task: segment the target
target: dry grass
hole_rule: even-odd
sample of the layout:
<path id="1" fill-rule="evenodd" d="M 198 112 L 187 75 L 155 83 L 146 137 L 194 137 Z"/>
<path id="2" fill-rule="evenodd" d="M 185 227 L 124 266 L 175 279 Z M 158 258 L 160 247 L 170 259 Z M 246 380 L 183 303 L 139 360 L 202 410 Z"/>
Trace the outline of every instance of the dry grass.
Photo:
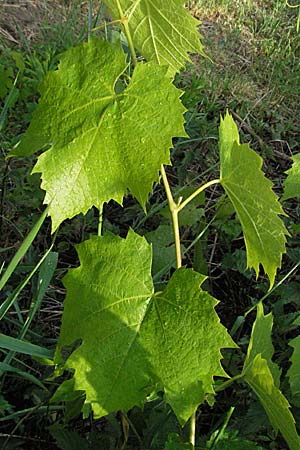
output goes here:
<path id="1" fill-rule="evenodd" d="M 7 41 L 16 44 L 20 44 L 22 34 L 26 39 L 29 44 L 36 42 L 39 39 L 41 27 L 45 24 L 54 24 L 66 21 L 73 7 L 77 7 L 78 1 L 40 0 L 8 0 L 0 4 L 0 35 Z M 86 17 L 87 2 L 80 2 L 80 7 L 83 19 Z"/>

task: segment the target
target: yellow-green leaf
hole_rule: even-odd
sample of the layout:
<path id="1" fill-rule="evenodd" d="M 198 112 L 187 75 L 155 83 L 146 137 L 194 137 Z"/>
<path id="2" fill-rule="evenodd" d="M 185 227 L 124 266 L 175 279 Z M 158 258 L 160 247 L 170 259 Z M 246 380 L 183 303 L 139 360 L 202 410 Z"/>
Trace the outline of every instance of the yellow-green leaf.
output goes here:
<path id="1" fill-rule="evenodd" d="M 185 66 L 186 62 L 191 61 L 188 52 L 195 53 L 199 53 L 205 56 L 202 45 L 200 41 L 201 37 L 197 27 L 201 24 L 184 8 L 185 0 L 118 0 L 124 15 L 128 20 L 128 25 L 132 36 L 133 44 L 148 61 L 155 61 L 156 63 L 169 66 L 169 73 L 173 74 Z M 112 0 L 104 0 L 113 19 L 117 20 L 122 18 L 116 1 Z"/>
<path id="2" fill-rule="evenodd" d="M 281 266 L 282 255 L 285 251 L 286 236 L 288 233 L 279 215 L 284 213 L 276 195 L 272 190 L 272 182 L 266 178 L 261 169 L 263 159 L 246 144 L 240 144 L 237 126 L 233 120 L 231 115 L 227 112 L 224 118 L 221 118 L 219 145 L 220 152 L 221 172 L 220 181 L 235 209 L 242 226 L 247 253 L 247 267 L 254 268 L 257 276 L 261 264 L 270 281 L 270 288 L 273 286 L 277 269 Z"/>
<path id="3" fill-rule="evenodd" d="M 300 197 L 300 152 L 292 157 L 293 163 L 292 167 L 285 173 L 287 173 L 287 177 L 285 181 L 284 182 L 284 193 L 281 200 L 285 200 L 291 198 Z"/>
<path id="4" fill-rule="evenodd" d="M 45 203 L 50 204 L 49 213 L 52 218 L 53 231 L 57 228 L 62 221 L 79 213 L 86 213 L 93 205 L 100 208 L 103 203 L 113 199 L 120 203 L 128 189 L 144 207 L 154 181 L 158 181 L 160 164 L 170 164 L 169 150 L 172 146 L 172 136 L 185 135 L 183 114 L 185 110 L 179 99 L 181 93 L 166 76 L 167 68 L 158 66 L 152 62 L 138 64 L 128 85 L 123 85 L 124 90 L 116 89 L 116 84 L 127 67 L 126 56 L 119 46 L 95 38 L 69 50 L 62 55 L 58 70 L 48 74 L 41 88 L 41 98 L 30 125 L 14 154 L 29 154 L 50 146 L 38 159 L 34 172 L 42 172 L 42 187 L 46 192 Z"/>

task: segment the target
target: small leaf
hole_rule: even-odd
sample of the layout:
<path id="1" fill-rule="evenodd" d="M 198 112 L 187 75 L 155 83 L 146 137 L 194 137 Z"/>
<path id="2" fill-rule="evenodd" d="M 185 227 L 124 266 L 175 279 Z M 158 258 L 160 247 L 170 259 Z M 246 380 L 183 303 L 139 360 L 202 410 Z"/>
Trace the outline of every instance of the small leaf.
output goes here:
<path id="1" fill-rule="evenodd" d="M 26 155 L 50 146 L 49 150 L 40 155 L 33 172 L 42 172 L 42 188 L 46 191 L 45 202 L 49 204 L 49 213 L 52 217 L 52 230 L 56 229 L 62 221 L 79 213 L 85 214 L 93 205 L 100 209 L 103 203 L 113 199 L 120 204 L 128 188 L 143 207 L 154 182 L 158 181 L 161 164 L 170 164 L 169 150 L 172 146 L 172 136 L 186 135 L 183 126 L 185 109 L 179 99 L 181 93 L 166 76 L 167 68 L 158 66 L 152 62 L 146 64 L 140 63 L 135 69 L 130 84 L 120 92 L 116 93 L 116 84 L 127 66 L 125 55 L 119 46 L 94 38 L 88 42 L 70 49 L 62 55 L 58 70 L 49 73 L 42 85 L 40 101 L 28 130 L 13 154 Z"/>
<path id="2" fill-rule="evenodd" d="M 290 359 L 291 365 L 287 373 L 289 380 L 291 392 L 293 397 L 291 402 L 300 406 L 300 336 L 297 337 L 290 341 L 289 344 L 293 349 L 293 353 Z"/>
<path id="3" fill-rule="evenodd" d="M 151 276 L 151 247 L 146 240 L 130 231 L 125 240 L 111 234 L 93 238 L 77 246 L 81 266 L 71 270 L 63 280 L 67 290 L 60 338 L 56 358 L 63 347 L 81 338 L 82 344 L 71 354 L 66 363 L 66 367 L 75 369 L 74 390 L 85 390 L 87 402 L 91 404 L 96 418 L 118 410 L 127 410 L 135 405 L 142 405 L 146 395 L 158 390 L 164 390 L 166 399 L 173 408 L 181 423 L 187 420 L 207 393 L 214 393 L 213 376 L 227 376 L 221 365 L 221 348 L 235 346 L 225 328 L 221 325 L 214 308 L 218 302 L 199 287 L 206 277 L 187 269 L 176 270 L 164 292 L 154 294 Z"/>
<path id="4" fill-rule="evenodd" d="M 271 372 L 269 368 L 266 359 L 262 358 L 261 354 L 257 354 L 251 364 L 246 368 L 245 379 L 258 397 L 266 412 L 272 425 L 276 432 L 279 430 L 286 441 L 290 450 L 299 450 L 300 446 L 300 439 L 297 433 L 294 419 L 290 411 L 290 405 L 282 393 L 276 386 Z"/>
<path id="5" fill-rule="evenodd" d="M 279 430 L 292 450 L 300 449 L 300 439 L 296 431 L 294 418 L 289 410 L 290 406 L 287 400 L 279 389 L 280 377 L 280 371 L 277 365 L 271 360 L 274 350 L 271 339 L 271 335 L 273 320 L 271 313 L 264 315 L 263 306 L 260 302 L 257 307 L 257 316 L 253 326 L 246 358 L 244 364 L 243 373 L 245 380 L 255 392 L 259 399 L 267 414 L 271 424 L 276 432 Z"/>
<path id="6" fill-rule="evenodd" d="M 55 440 L 57 445 L 59 449 L 64 450 L 89 450 L 89 444 L 87 440 L 80 436 L 77 432 L 65 429 L 63 426 L 56 425 L 49 428 L 51 434 Z"/>
<path id="7" fill-rule="evenodd" d="M 286 172 L 288 176 L 284 182 L 284 193 L 281 199 L 286 200 L 291 198 L 300 197 L 300 152 L 292 157 L 293 163 L 292 168 L 290 169 Z"/>
<path id="8" fill-rule="evenodd" d="M 185 0 L 141 0 L 137 1 L 129 0 L 120 0 L 121 7 L 128 21 L 129 28 L 132 35 L 133 43 L 143 56 L 149 61 L 154 61 L 158 64 L 168 65 L 170 68 L 170 73 L 173 74 L 186 65 L 186 62 L 191 61 L 187 52 L 199 53 L 205 56 L 202 45 L 200 41 L 200 35 L 197 27 L 201 24 L 184 8 Z M 118 8 L 115 1 L 111 0 L 104 0 L 107 6 L 111 15 L 114 20 L 122 19 Z"/>
<path id="9" fill-rule="evenodd" d="M 237 127 L 228 111 L 223 120 L 221 117 L 219 147 L 220 151 L 221 169 L 220 181 L 235 209 L 242 226 L 247 252 L 247 267 L 253 267 L 258 277 L 260 263 L 270 280 L 270 288 L 273 286 L 277 269 L 281 266 L 282 255 L 285 251 L 285 247 L 287 231 L 279 215 L 284 213 L 276 195 L 272 190 L 272 182 L 265 177 L 261 169 L 263 160 L 246 144 L 240 144 Z"/>
<path id="10" fill-rule="evenodd" d="M 165 442 L 164 450 L 193 450 L 193 446 L 189 443 L 185 443 L 180 439 L 179 435 L 175 433 L 171 433 L 168 437 L 168 439 L 166 443 Z"/>
<path id="11" fill-rule="evenodd" d="M 271 336 L 273 324 L 273 317 L 271 313 L 264 315 L 263 305 L 260 301 L 257 306 L 257 314 L 256 319 L 253 325 L 252 330 L 251 336 L 248 347 L 247 354 L 244 364 L 244 370 L 247 370 L 247 367 L 251 365 L 257 355 L 260 354 L 262 358 L 266 359 L 268 363 L 269 368 L 273 376 L 275 381 L 275 385 L 278 387 L 280 383 L 280 378 L 281 372 L 278 366 L 272 360 L 274 352 L 274 348 L 272 342 Z"/>

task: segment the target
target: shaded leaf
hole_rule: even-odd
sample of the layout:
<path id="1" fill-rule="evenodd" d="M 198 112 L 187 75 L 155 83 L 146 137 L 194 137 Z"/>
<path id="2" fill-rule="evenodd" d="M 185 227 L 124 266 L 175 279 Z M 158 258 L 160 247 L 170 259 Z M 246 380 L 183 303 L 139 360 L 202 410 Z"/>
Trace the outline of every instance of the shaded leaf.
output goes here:
<path id="1" fill-rule="evenodd" d="M 297 337 L 290 341 L 289 344 L 293 349 L 293 353 L 290 359 L 291 365 L 287 373 L 287 375 L 289 378 L 290 387 L 293 398 L 292 397 L 292 402 L 300 406 L 300 336 Z"/>
<path id="2" fill-rule="evenodd" d="M 280 378 L 281 372 L 278 366 L 272 360 L 274 352 L 274 348 L 272 342 L 271 336 L 273 324 L 273 317 L 271 313 L 264 315 L 264 311 L 262 301 L 257 306 L 257 316 L 252 328 L 251 336 L 248 347 L 247 354 L 244 364 L 244 370 L 247 370 L 247 367 L 251 365 L 257 355 L 260 354 L 262 358 L 266 359 L 270 370 L 272 374 L 275 381 L 275 385 L 278 387 L 280 383 Z"/>
<path id="3" fill-rule="evenodd" d="M 168 65 L 172 74 L 185 66 L 186 62 L 191 62 L 188 52 L 204 54 L 203 47 L 200 41 L 200 35 L 197 27 L 201 24 L 184 8 L 185 0 L 171 0 L 167 1 L 161 0 L 120 0 L 120 4 L 128 23 L 134 44 L 141 54 L 148 60 L 152 60 L 159 64 Z M 113 19 L 122 19 L 116 2 L 112 0 L 104 0 Z"/>
<path id="4" fill-rule="evenodd" d="M 282 393 L 276 386 L 271 372 L 268 366 L 268 362 L 260 356 L 262 354 L 257 354 L 251 364 L 246 368 L 245 375 L 245 379 L 258 397 L 264 408 L 272 425 L 276 432 L 279 430 L 286 441 L 290 450 L 299 450 L 300 446 L 300 439 L 297 433 L 294 419 L 290 411 L 290 405 Z"/>
<path id="5" fill-rule="evenodd" d="M 287 171 L 287 177 L 285 181 L 284 182 L 284 192 L 282 198 L 282 200 L 286 200 L 290 198 L 299 197 L 300 197 L 300 152 L 292 157 L 293 163 L 292 168 Z"/>
<path id="6" fill-rule="evenodd" d="M 175 433 L 171 433 L 168 437 L 168 439 L 166 443 L 165 442 L 164 450 L 192 450 L 193 448 L 193 446 L 189 443 L 185 443 L 180 439 L 179 435 Z"/>
<path id="7" fill-rule="evenodd" d="M 279 430 L 292 450 L 300 449 L 300 439 L 297 433 L 294 419 L 290 411 L 290 405 L 285 397 L 279 389 L 280 377 L 280 371 L 277 365 L 271 360 L 274 350 L 271 339 L 271 335 L 273 320 L 271 313 L 264 315 L 263 306 L 261 302 L 257 306 L 257 316 L 253 326 L 246 359 L 244 363 L 243 374 L 246 381 L 254 391 L 258 397 L 268 416 L 270 422 L 276 432 Z"/>
<path id="8" fill-rule="evenodd" d="M 115 86 L 127 66 L 125 55 L 119 46 L 95 38 L 67 51 L 62 56 L 58 70 L 48 74 L 41 88 L 41 98 L 30 125 L 14 154 L 23 155 L 51 146 L 49 150 L 40 155 L 33 171 L 42 173 L 42 188 L 46 191 L 45 202 L 49 204 L 49 213 L 52 217 L 52 229 L 56 229 L 62 221 L 79 213 L 86 213 L 93 205 L 100 208 L 103 203 L 113 199 L 120 203 L 128 188 L 143 207 L 154 181 L 158 181 L 159 170 L 162 163 L 169 164 L 169 150 L 172 146 L 172 136 L 185 135 L 183 114 L 185 110 L 179 99 L 181 93 L 166 76 L 167 67 L 158 67 L 153 62 L 137 65 L 129 85 L 119 93 L 115 93 Z"/>
<path id="9" fill-rule="evenodd" d="M 71 270 L 63 280 L 67 290 L 61 333 L 57 350 L 57 359 L 62 347 L 80 338 L 83 344 L 71 354 L 66 363 L 67 367 L 75 369 L 74 390 L 85 390 L 87 402 L 91 404 L 96 418 L 117 410 L 127 410 L 135 405 L 141 405 L 149 393 L 163 389 L 166 397 L 182 424 L 187 420 L 207 393 L 213 393 L 213 376 L 227 376 L 220 363 L 221 357 L 220 349 L 224 347 L 234 347 L 234 343 L 221 323 L 214 309 L 217 301 L 199 287 L 205 278 L 189 269 L 177 270 L 164 291 L 154 294 L 151 276 L 151 248 L 145 239 L 130 231 L 125 240 L 111 234 L 93 238 L 77 246 L 81 266 Z"/>
<path id="10" fill-rule="evenodd" d="M 242 226 L 247 252 L 247 267 L 253 267 L 258 277 L 260 263 L 270 280 L 270 289 L 273 285 L 277 269 L 281 266 L 282 255 L 285 251 L 285 247 L 287 231 L 279 215 L 284 213 L 276 195 L 272 190 L 272 182 L 265 177 L 261 169 L 262 165 L 262 158 L 246 144 L 240 144 L 237 126 L 228 111 L 224 118 L 221 117 L 219 146 L 220 152 L 221 172 L 220 181 L 235 209 Z"/>
<path id="11" fill-rule="evenodd" d="M 87 440 L 82 437 L 75 431 L 67 430 L 62 426 L 56 425 L 49 428 L 51 434 L 55 440 L 57 445 L 59 449 L 64 450 L 89 450 L 89 444 Z"/>
<path id="12" fill-rule="evenodd" d="M 167 225 L 160 225 L 156 230 L 146 233 L 145 236 L 148 242 L 152 244 L 153 256 L 152 269 L 152 273 L 156 274 L 166 268 L 176 267 L 176 257 L 174 240 L 171 226 Z"/>

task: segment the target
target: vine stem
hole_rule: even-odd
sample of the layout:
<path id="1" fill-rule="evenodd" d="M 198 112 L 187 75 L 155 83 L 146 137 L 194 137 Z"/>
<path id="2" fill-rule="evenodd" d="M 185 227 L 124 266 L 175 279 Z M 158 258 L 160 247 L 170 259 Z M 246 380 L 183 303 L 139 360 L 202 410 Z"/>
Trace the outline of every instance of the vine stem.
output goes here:
<path id="1" fill-rule="evenodd" d="M 116 3 L 120 17 L 120 21 L 123 25 L 125 34 L 127 39 L 131 55 L 133 60 L 133 61 L 135 67 L 138 63 L 137 57 L 134 46 L 133 41 L 129 27 L 128 22 L 128 18 L 126 17 L 119 0 L 116 0 Z"/>
<path id="2" fill-rule="evenodd" d="M 192 415 L 190 419 L 190 437 L 189 439 L 191 444 L 193 448 L 195 447 L 196 431 L 196 410 Z"/>
<path id="3" fill-rule="evenodd" d="M 182 266 L 181 248 L 180 243 L 180 234 L 179 229 L 178 212 L 179 214 L 178 206 L 173 197 L 168 180 L 165 170 L 163 165 L 161 165 L 161 172 L 162 178 L 168 201 L 169 207 L 171 213 L 173 228 L 175 244 L 176 256 L 176 267 L 179 268 Z"/>
<path id="4" fill-rule="evenodd" d="M 198 195 L 202 192 L 207 188 L 215 184 L 220 183 L 220 179 L 215 179 L 208 182 L 201 186 L 192 194 L 183 202 L 178 205 L 178 212 L 179 212 L 189 203 Z"/>
<path id="5" fill-rule="evenodd" d="M 98 236 L 102 236 L 103 220 L 103 204 L 100 208 L 99 206 L 98 212 L 99 210 L 98 228 Z"/>
<path id="6" fill-rule="evenodd" d="M 165 170 L 163 165 L 161 165 L 161 173 L 171 215 L 173 228 L 174 237 L 176 254 L 176 266 L 178 270 L 182 265 L 182 260 L 180 240 L 179 220 L 178 219 L 179 212 L 198 195 L 207 188 L 212 185 L 220 182 L 220 179 L 215 179 L 206 183 L 200 187 L 184 201 L 182 203 L 182 198 L 179 199 L 178 203 L 174 200 L 168 180 Z M 193 448 L 195 448 L 196 432 L 196 410 L 192 415 L 190 421 L 190 433 L 189 440 Z"/>

